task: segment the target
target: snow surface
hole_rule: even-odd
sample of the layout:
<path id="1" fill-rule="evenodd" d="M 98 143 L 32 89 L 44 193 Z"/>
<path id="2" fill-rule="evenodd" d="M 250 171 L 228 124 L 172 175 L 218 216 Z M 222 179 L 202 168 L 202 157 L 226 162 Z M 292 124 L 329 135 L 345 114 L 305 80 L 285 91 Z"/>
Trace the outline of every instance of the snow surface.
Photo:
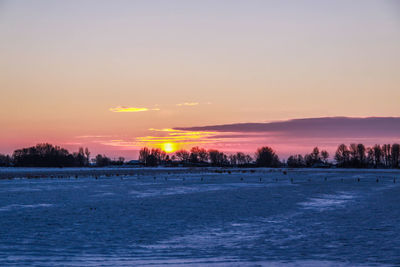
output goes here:
<path id="1" fill-rule="evenodd" d="M 154 265 L 255 266 L 259 265 L 276 266 L 395 266 L 400 264 L 400 172 L 392 170 L 288 170 L 287 176 L 279 170 L 259 169 L 254 172 L 235 170 L 230 173 L 215 173 L 213 169 L 198 171 L 190 169 L 181 169 L 175 172 L 170 169 L 155 169 L 117 177 L 93 177 L 54 179 L 22 179 L 0 180 L 0 266 L 113 266 Z"/>

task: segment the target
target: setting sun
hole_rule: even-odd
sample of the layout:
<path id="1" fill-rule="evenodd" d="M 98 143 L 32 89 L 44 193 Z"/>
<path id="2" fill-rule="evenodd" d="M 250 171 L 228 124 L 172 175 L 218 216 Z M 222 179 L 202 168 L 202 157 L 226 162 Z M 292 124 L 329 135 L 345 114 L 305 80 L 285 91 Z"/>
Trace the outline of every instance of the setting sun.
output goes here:
<path id="1" fill-rule="evenodd" d="M 175 144 L 171 143 L 164 143 L 162 146 L 163 151 L 168 152 L 166 153 L 171 153 L 175 151 L 176 149 Z"/>

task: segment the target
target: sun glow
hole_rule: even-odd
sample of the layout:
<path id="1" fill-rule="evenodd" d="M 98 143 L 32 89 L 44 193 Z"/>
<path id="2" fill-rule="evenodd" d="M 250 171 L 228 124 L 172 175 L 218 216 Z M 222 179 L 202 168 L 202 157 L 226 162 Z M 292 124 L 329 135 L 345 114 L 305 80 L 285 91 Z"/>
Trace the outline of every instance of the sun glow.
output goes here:
<path id="1" fill-rule="evenodd" d="M 102 144 L 116 147 L 120 147 L 126 149 L 139 149 L 143 147 L 158 148 L 167 153 L 172 153 L 180 149 L 189 149 L 194 146 L 199 146 L 209 144 L 214 144 L 222 141 L 214 136 L 218 133 L 217 132 L 205 131 L 189 131 L 172 129 L 168 128 L 160 129 L 150 128 L 149 130 L 154 133 L 152 135 L 142 136 L 137 137 L 133 140 L 128 140 L 126 139 L 122 140 L 112 139 L 106 138 L 109 140 L 98 141 Z"/>
<path id="2" fill-rule="evenodd" d="M 166 152 L 167 153 L 171 153 L 175 151 L 176 149 L 176 148 L 175 144 L 171 143 L 163 143 L 162 146 L 162 150 Z"/>

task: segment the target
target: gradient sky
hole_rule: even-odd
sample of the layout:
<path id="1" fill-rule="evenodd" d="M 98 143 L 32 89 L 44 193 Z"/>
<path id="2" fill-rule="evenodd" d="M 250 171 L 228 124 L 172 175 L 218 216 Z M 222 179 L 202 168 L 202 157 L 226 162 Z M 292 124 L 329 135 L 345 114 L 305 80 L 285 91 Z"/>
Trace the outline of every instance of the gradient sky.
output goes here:
<path id="1" fill-rule="evenodd" d="M 135 158 L 137 148 L 144 145 L 159 146 L 175 135 L 175 142 L 186 148 L 196 144 L 224 149 L 213 133 L 174 132 L 164 129 L 245 122 L 267 122 L 303 118 L 340 116 L 357 117 L 382 116 L 400 117 L 400 3 L 396 1 L 163 1 L 0 1 L 0 153 L 11 153 L 14 149 L 42 142 L 49 142 L 75 150 L 82 145 L 97 153 Z M 261 144 L 249 137 L 239 144 L 226 144 L 226 150 L 253 150 Z M 286 140 L 283 136 L 275 148 L 279 152 Z M 292 153 L 302 152 L 315 144 L 307 144 Z"/>

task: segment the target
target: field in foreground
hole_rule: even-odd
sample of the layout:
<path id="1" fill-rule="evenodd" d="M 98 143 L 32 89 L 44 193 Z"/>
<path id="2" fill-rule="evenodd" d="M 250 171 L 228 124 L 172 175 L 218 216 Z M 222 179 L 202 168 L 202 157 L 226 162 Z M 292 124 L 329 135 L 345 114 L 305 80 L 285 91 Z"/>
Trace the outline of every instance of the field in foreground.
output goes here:
<path id="1" fill-rule="evenodd" d="M 71 178 L 57 179 L 0 179 L 0 266 L 117 266 L 177 264 L 247 266 L 259 265 L 332 266 L 400 265 L 400 172 L 392 170 L 289 170 L 286 176 L 281 170 L 258 169 L 254 172 L 235 170 L 218 174 L 214 170 L 168 169 L 138 170 L 111 177 L 97 175 L 75 178 L 76 172 Z M 25 170 L 21 175 L 30 175 L 37 170 Z M 46 174 L 60 172 L 46 169 Z"/>

